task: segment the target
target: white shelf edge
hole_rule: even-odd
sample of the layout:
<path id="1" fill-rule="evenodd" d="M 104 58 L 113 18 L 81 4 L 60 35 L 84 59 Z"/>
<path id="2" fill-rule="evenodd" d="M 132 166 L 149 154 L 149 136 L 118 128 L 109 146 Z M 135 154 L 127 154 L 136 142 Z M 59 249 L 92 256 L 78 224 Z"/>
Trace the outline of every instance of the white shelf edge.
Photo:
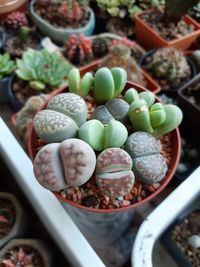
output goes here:
<path id="1" fill-rule="evenodd" d="M 0 118 L 0 154 L 4 160 L 26 196 L 43 223 L 46 227 L 59 248 L 60 248 L 70 263 L 76 267 L 106 267 L 85 238 L 59 202 L 52 193 L 40 186 L 35 177 L 33 171 L 33 166 L 31 161 L 8 128 L 2 118 Z"/>
<path id="2" fill-rule="evenodd" d="M 152 255 L 155 242 L 164 231 L 183 210 L 191 203 L 200 196 L 200 167 L 199 167 L 182 183 L 144 220 L 139 229 L 137 233 L 132 252 L 131 260 L 134 267 L 153 267 L 152 259 Z"/>

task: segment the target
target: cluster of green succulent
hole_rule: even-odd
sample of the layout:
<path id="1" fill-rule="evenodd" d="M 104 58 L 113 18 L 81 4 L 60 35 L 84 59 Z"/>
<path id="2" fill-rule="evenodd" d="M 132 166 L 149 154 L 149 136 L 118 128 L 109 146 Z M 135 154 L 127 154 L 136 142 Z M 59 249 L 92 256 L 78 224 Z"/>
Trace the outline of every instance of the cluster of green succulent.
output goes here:
<path id="1" fill-rule="evenodd" d="M 9 54 L 7 53 L 3 53 L 5 54 L 0 54 L 0 80 L 12 74 L 15 68 L 15 62 L 12 60 L 11 59 Z"/>
<path id="2" fill-rule="evenodd" d="M 176 49 L 172 48 L 160 48 L 152 55 L 151 60 L 148 64 L 148 69 L 156 79 L 163 79 L 169 81 L 175 81 L 175 80 L 184 78 L 189 72 L 190 74 L 190 67 L 186 59 L 186 58 L 182 52 Z"/>
<path id="3" fill-rule="evenodd" d="M 46 49 L 38 50 L 29 49 L 23 54 L 22 59 L 17 59 L 17 64 L 16 75 L 21 79 L 29 82 L 30 87 L 37 90 L 43 90 L 48 88 L 50 90 L 56 87 L 65 86 L 67 83 L 67 76 L 71 68 L 71 64 L 66 61 L 61 55 L 55 52 L 53 53 L 48 52 Z"/>
<path id="4" fill-rule="evenodd" d="M 137 14 L 137 13 L 150 8 L 159 7 L 157 6 L 162 5 L 166 2 L 163 0 L 117 0 L 97 0 L 97 3 L 100 8 L 107 11 L 111 16 L 118 16 L 122 18 L 123 18 L 128 15 L 129 17 L 134 18 L 135 14 Z"/>

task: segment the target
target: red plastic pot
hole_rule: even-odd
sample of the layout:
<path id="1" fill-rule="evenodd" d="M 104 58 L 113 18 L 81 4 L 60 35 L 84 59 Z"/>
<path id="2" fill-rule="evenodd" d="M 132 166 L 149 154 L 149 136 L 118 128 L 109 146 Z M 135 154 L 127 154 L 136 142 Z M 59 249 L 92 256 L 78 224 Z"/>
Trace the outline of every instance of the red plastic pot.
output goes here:
<path id="1" fill-rule="evenodd" d="M 196 39 L 200 33 L 200 24 L 193 19 L 189 16 L 187 15 L 183 16 L 183 20 L 188 24 L 189 24 L 193 25 L 195 29 L 194 32 L 180 38 L 169 41 L 166 40 L 162 37 L 155 31 L 146 23 L 142 20 L 142 15 L 146 13 L 153 12 L 153 8 L 149 10 L 145 11 L 136 15 L 135 18 L 135 23 L 136 39 L 144 48 L 149 49 L 157 48 L 162 47 L 174 47 L 181 50 L 187 50 L 189 47 Z"/>
<path id="2" fill-rule="evenodd" d="M 56 197 L 60 200 L 67 211 L 83 233 L 89 240 L 93 245 L 97 247 L 101 247 L 112 242 L 120 237 L 127 228 L 133 216 L 133 213 L 137 207 L 149 201 L 156 196 L 165 188 L 172 178 L 176 170 L 180 157 L 181 145 L 179 131 L 180 130 L 176 129 L 171 132 L 171 141 L 172 147 L 171 160 L 167 174 L 161 183 L 160 187 L 152 194 L 141 201 L 133 204 L 129 206 L 116 209 L 97 209 L 83 206 L 67 199 L 66 199 L 59 194 L 55 192 L 53 192 Z M 32 160 L 35 158 L 38 148 L 38 139 L 32 123 L 30 131 L 29 141 L 28 148 L 28 153 Z M 146 89 L 136 84 L 129 82 L 127 82 L 126 86 L 123 93 L 128 89 L 133 87 L 139 92 L 146 91 Z M 68 91 L 65 89 L 60 89 L 53 92 L 53 96 L 54 95 Z M 47 107 L 48 101 L 42 106 L 41 110 Z M 156 97 L 157 101 L 160 100 Z"/>

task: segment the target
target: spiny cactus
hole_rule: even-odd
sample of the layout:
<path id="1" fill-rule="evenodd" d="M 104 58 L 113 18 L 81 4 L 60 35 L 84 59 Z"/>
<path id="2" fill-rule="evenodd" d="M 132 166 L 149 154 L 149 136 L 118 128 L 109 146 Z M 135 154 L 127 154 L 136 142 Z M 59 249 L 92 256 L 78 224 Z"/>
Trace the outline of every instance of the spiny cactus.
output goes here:
<path id="1" fill-rule="evenodd" d="M 124 88 L 126 83 L 127 77 L 126 71 L 123 68 L 117 67 L 109 69 L 106 67 L 102 67 L 97 70 L 94 76 L 94 86 L 93 90 L 95 101 L 98 103 L 103 103 L 113 98 L 118 97 Z"/>
<path id="2" fill-rule="evenodd" d="M 136 132 L 130 135 L 127 140 L 125 144 L 125 150 L 128 152 L 132 159 L 133 165 L 132 169 L 136 177 L 136 179 L 148 184 L 156 183 L 161 181 L 164 178 L 168 168 L 164 158 L 160 153 L 160 147 L 158 141 L 150 134 L 145 132 L 139 131 L 141 132 Z"/>
<path id="3" fill-rule="evenodd" d="M 81 140 L 72 138 L 64 141 L 60 144 L 56 143 L 49 144 L 43 147 L 37 154 L 34 161 L 34 172 L 37 179 L 40 184 L 46 188 L 53 191 L 59 191 L 65 188 L 70 185 L 73 186 L 79 186 L 83 184 L 89 180 L 93 173 L 95 168 L 96 162 L 96 157 L 94 152 L 90 146 L 86 143 Z"/>
<path id="4" fill-rule="evenodd" d="M 113 199 L 124 196 L 125 194 L 129 193 L 134 184 L 135 178 L 134 174 L 131 170 L 132 166 L 132 160 L 127 152 L 119 148 L 109 148 L 100 153 L 100 154 L 97 158 L 95 174 L 97 184 L 100 189 L 104 195 L 111 197 Z"/>
<path id="5" fill-rule="evenodd" d="M 64 46 L 65 48 L 65 53 L 68 58 L 72 63 L 81 65 L 85 62 L 89 61 L 92 55 L 92 49 L 91 45 L 92 43 L 90 39 L 81 34 L 78 36 L 74 34 L 72 34 L 67 40 Z"/>
<path id="6" fill-rule="evenodd" d="M 94 119 L 86 122 L 80 127 L 78 135 L 79 135 L 79 138 L 89 144 L 93 149 L 97 151 L 101 151 L 107 148 L 112 147 L 121 147 L 127 139 L 128 133 L 126 128 L 121 122 L 114 120 L 109 121 L 108 124 L 104 125 L 99 121 Z"/>
<path id="7" fill-rule="evenodd" d="M 73 68 L 69 73 L 68 77 L 69 91 L 73 93 L 77 94 L 81 96 L 87 96 L 89 92 L 92 87 L 93 83 L 93 75 L 89 72 L 85 73 L 83 77 L 81 79 L 80 74 L 80 73 L 78 69 L 77 68 Z"/>
<path id="8" fill-rule="evenodd" d="M 132 104 L 130 105 L 129 112 L 129 117 L 133 127 L 133 131 L 143 131 L 151 133 L 154 137 L 158 138 L 163 135 L 175 129 L 181 123 L 183 116 L 182 112 L 180 108 L 172 104 L 165 105 L 161 103 L 157 103 L 153 104 L 152 102 L 152 98 L 148 96 L 148 92 L 144 92 L 142 97 L 137 96 L 137 91 L 133 98 L 134 93 L 134 89 L 131 89 L 131 91 L 127 91 L 125 97 L 126 100 L 128 94 L 130 102 L 133 100 Z M 132 91 L 132 99 L 130 93 Z"/>
<path id="9" fill-rule="evenodd" d="M 99 37 L 92 39 L 92 50 L 94 55 L 99 58 L 100 57 L 101 57 L 107 54 L 109 50 L 108 47 L 108 41 L 106 39 Z"/>
<path id="10" fill-rule="evenodd" d="M 17 64 L 16 75 L 21 79 L 29 82 L 30 87 L 37 90 L 43 90 L 45 89 L 50 91 L 57 87 L 65 86 L 67 83 L 67 76 L 71 66 L 67 61 L 58 54 L 56 52 L 52 53 L 48 52 L 47 50 L 43 49 L 39 51 L 31 49 L 29 49 L 23 54 L 22 59 L 17 59 Z"/>
<path id="11" fill-rule="evenodd" d="M 0 80 L 10 75 L 14 72 L 15 66 L 15 62 L 12 60 L 11 59 L 9 54 L 7 53 L 3 53 L 5 54 L 0 54 Z"/>
<path id="12" fill-rule="evenodd" d="M 18 29 L 23 26 L 27 26 L 28 25 L 28 21 L 26 15 L 23 13 L 18 11 L 14 11 L 7 15 L 6 19 L 4 21 L 4 25 L 10 30 L 14 30 Z"/>

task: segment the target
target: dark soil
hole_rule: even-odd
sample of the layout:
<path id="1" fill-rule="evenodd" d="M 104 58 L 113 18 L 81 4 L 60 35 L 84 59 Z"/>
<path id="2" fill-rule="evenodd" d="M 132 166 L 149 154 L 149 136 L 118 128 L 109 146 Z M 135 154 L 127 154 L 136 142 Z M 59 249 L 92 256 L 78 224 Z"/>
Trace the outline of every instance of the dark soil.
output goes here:
<path id="1" fill-rule="evenodd" d="M 200 108 L 200 86 L 199 79 L 196 83 L 188 87 L 187 90 L 185 90 L 183 91 L 185 96 L 187 97 L 189 101 Z"/>
<path id="2" fill-rule="evenodd" d="M 200 265 L 200 250 L 199 248 L 195 248 L 189 244 L 188 239 L 190 236 L 195 235 L 200 235 L 200 211 L 195 211 L 190 214 L 187 218 L 185 218 L 183 222 L 176 226 L 175 227 L 172 232 L 172 238 L 178 247 L 184 255 L 192 265 L 194 267 L 199 267 Z"/>
<path id="3" fill-rule="evenodd" d="M 130 18 L 124 19 L 119 18 L 115 17 L 117 18 L 112 18 L 108 21 L 106 25 L 106 29 L 107 31 L 112 33 L 117 34 L 123 37 L 128 37 L 132 38 L 134 36 L 135 32 L 133 22 Z"/>
<path id="4" fill-rule="evenodd" d="M 5 51 L 12 55 L 10 56 L 17 57 L 21 57 L 24 52 L 29 48 L 31 48 L 36 49 L 36 48 L 38 45 L 38 38 L 33 34 L 31 34 L 27 39 L 25 42 L 21 42 L 18 36 L 13 36 L 8 39 L 5 45 Z"/>
<path id="5" fill-rule="evenodd" d="M 0 239 L 7 235 L 11 229 L 15 221 L 16 213 L 15 208 L 12 203 L 8 199 L 2 198 L 0 198 Z"/>
<path id="6" fill-rule="evenodd" d="M 172 41 L 173 40 L 187 35 L 195 30 L 194 26 L 186 23 L 183 19 L 179 22 L 176 24 L 172 22 L 171 22 L 167 25 L 166 25 L 162 22 L 163 18 L 163 13 L 159 11 L 153 11 L 155 12 L 150 12 L 143 14 L 141 18 L 146 23 L 155 31 L 159 33 L 159 35 L 168 41 Z"/>

